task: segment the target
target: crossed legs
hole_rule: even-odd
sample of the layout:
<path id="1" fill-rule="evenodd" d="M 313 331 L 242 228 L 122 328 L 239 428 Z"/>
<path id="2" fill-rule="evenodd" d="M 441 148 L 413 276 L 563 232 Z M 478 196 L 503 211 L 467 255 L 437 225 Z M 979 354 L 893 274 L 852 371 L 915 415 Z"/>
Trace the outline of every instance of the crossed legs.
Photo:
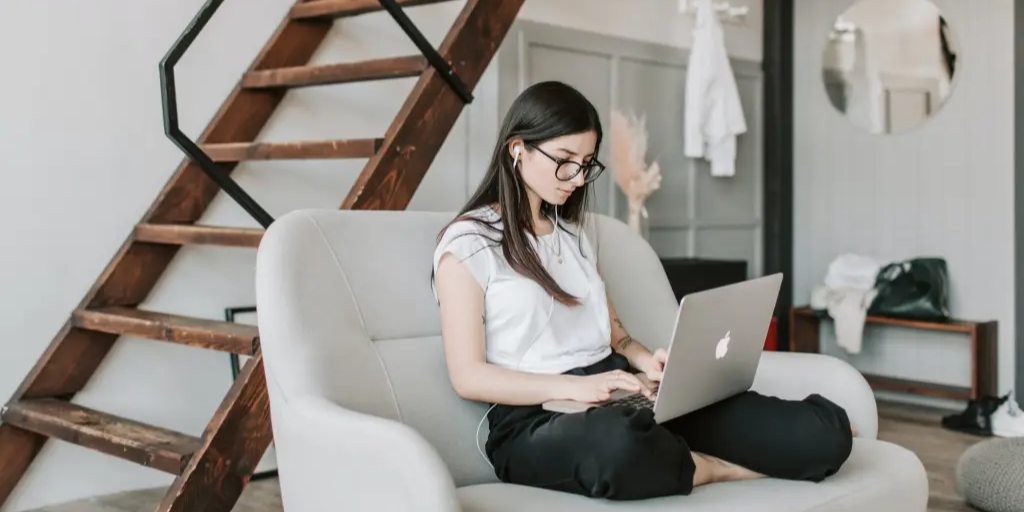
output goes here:
<path id="1" fill-rule="evenodd" d="M 845 410 L 817 394 L 801 400 L 784 400 L 748 391 L 661 425 L 654 422 L 652 411 L 617 407 L 599 408 L 572 414 L 555 413 L 536 408 L 508 408 L 492 420 L 492 433 L 487 449 L 499 477 L 504 481 L 615 500 L 638 499 L 690 493 L 695 486 L 715 482 L 767 477 L 812 481 L 820 481 L 837 472 L 852 451 L 852 430 Z"/>

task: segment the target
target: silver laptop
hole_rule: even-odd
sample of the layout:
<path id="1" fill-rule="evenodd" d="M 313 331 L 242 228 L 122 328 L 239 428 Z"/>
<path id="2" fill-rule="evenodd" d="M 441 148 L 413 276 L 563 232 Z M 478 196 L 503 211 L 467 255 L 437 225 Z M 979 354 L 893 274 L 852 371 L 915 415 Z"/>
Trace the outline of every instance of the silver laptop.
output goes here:
<path id="1" fill-rule="evenodd" d="M 752 386 L 784 275 L 779 273 L 688 295 L 681 301 L 668 350 L 669 355 L 654 403 L 642 395 L 621 390 L 613 393 L 611 401 L 597 404 L 581 404 L 562 401 L 545 404 L 546 409 L 562 412 L 575 412 L 593 407 L 620 406 L 653 408 L 655 421 L 662 423 L 748 390 Z"/>

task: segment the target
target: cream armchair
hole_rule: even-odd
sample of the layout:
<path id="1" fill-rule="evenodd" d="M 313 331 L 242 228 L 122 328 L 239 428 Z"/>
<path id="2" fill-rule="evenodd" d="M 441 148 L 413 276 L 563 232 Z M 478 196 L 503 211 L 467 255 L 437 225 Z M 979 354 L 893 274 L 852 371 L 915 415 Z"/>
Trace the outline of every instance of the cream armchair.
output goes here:
<path id="1" fill-rule="evenodd" d="M 457 398 L 448 381 L 440 336 L 438 309 L 430 286 L 431 258 L 437 234 L 453 213 L 318 210 L 290 212 L 272 225 L 262 240 L 257 259 L 257 303 L 283 501 L 287 512 L 357 511 L 480 512 L 544 511 L 548 512 L 726 510 L 761 511 L 925 511 L 929 487 L 923 466 L 912 452 L 877 439 L 877 417 L 873 393 L 859 373 L 842 361 L 821 355 L 765 352 L 753 387 L 760 392 L 788 398 L 801 398 L 816 391 L 846 408 L 858 433 L 850 459 L 839 473 L 819 484 L 768 479 L 702 486 L 691 495 L 632 502 L 606 502 L 563 493 L 500 483 L 478 449 L 477 429 L 487 407 Z M 650 347 L 663 346 L 678 307 L 657 256 L 646 242 L 617 220 L 595 215 L 590 231 L 610 295 L 628 330 Z M 480 432 L 480 444 L 486 437 L 486 422 Z"/>

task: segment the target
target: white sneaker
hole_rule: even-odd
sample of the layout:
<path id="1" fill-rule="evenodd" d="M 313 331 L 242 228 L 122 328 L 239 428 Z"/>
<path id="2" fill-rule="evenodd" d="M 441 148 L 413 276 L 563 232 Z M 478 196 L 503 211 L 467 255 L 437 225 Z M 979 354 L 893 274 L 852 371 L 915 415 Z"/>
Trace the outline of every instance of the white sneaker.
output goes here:
<path id="1" fill-rule="evenodd" d="M 994 411 L 990 418 L 993 434 L 1002 437 L 1024 437 L 1024 413 L 1014 398 L 1012 389 L 1006 401 Z"/>

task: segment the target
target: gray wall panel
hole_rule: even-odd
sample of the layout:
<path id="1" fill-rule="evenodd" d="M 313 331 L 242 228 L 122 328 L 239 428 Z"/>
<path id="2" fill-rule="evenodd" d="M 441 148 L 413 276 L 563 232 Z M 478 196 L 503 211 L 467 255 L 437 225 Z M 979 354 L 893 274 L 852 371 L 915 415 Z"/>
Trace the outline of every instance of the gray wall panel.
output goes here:
<path id="1" fill-rule="evenodd" d="M 737 176 L 729 178 L 712 178 L 706 163 L 683 156 L 687 50 L 521 20 L 512 29 L 498 56 L 500 112 L 502 116 L 517 94 L 527 85 L 544 80 L 561 80 L 578 88 L 597 106 L 607 134 L 612 108 L 646 115 L 649 136 L 648 159 L 657 159 L 663 175 L 661 187 L 648 201 L 651 246 L 663 257 L 709 257 L 747 260 L 750 275 L 759 275 L 761 267 L 762 113 L 762 79 L 759 62 L 732 60 L 749 130 L 738 138 Z M 626 219 L 626 204 L 609 171 L 597 182 L 595 210 Z M 607 140 L 602 149 L 604 163 L 610 163 Z"/>

